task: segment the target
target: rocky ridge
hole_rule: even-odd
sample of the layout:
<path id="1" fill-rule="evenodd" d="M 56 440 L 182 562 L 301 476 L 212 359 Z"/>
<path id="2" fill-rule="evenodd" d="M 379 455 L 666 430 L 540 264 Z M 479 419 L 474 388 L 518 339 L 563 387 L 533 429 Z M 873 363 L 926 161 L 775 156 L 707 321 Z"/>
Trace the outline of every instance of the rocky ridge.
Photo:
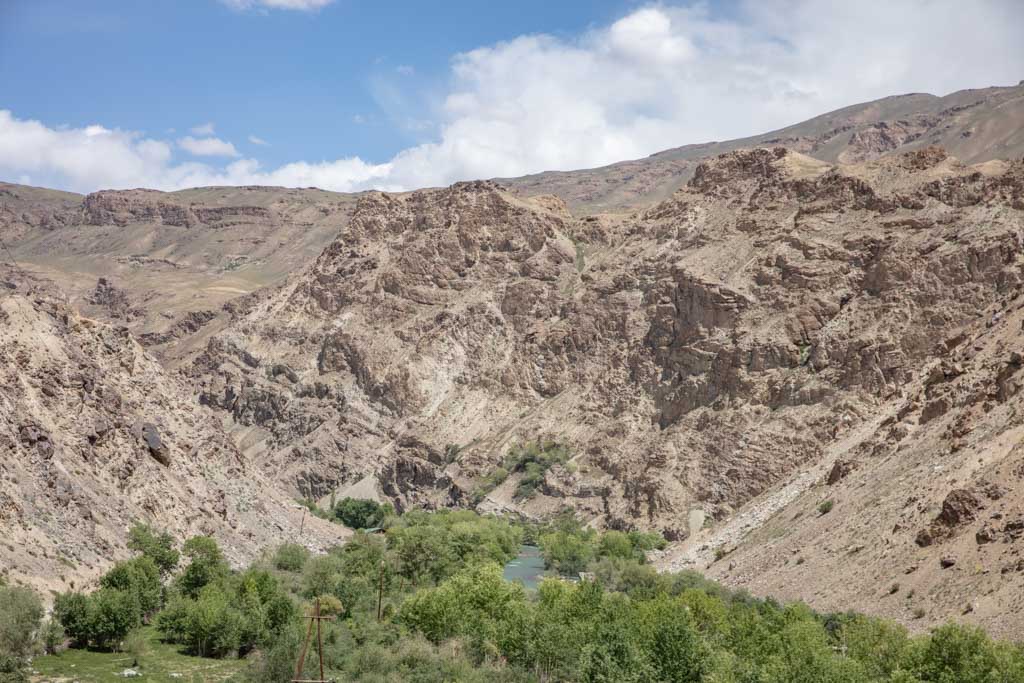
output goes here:
<path id="1" fill-rule="evenodd" d="M 770 526 L 786 505 L 802 503 L 834 471 L 834 491 L 878 474 L 876 464 L 907 438 L 950 441 L 949 413 L 973 425 L 946 389 L 932 388 L 915 401 L 911 388 L 939 376 L 930 364 L 962 355 L 982 311 L 999 322 L 1020 294 L 1022 162 L 967 166 L 934 147 L 858 165 L 832 165 L 780 148 L 733 152 L 701 164 L 686 187 L 661 204 L 629 217 L 573 218 L 555 198 L 523 199 L 485 181 L 398 196 L 372 193 L 361 199 L 347 228 L 308 269 L 250 302 L 226 330 L 212 338 L 191 369 L 203 402 L 230 415 L 239 443 L 283 483 L 317 497 L 367 484 L 400 507 L 472 505 L 479 484 L 513 443 L 544 437 L 567 442 L 575 454 L 570 467 L 553 467 L 537 496 L 514 501 L 515 476 L 486 497 L 479 507 L 541 516 L 570 505 L 597 526 L 656 529 L 681 543 L 665 566 L 712 566 L 718 543 L 688 524 L 695 511 L 715 530 L 802 476 L 802 485 L 722 550 L 742 549 L 750 531 Z M 934 516 L 926 504 L 913 513 L 901 512 L 900 554 L 946 552 L 941 543 L 924 552 L 913 540 Z M 999 386 L 1016 386 L 1012 364 L 1003 367 Z M 936 597 L 932 608 L 944 617 L 956 606 Z M 948 495 L 946 480 L 928 483 L 932 495 Z M 801 475 L 824 467 L 819 479 Z"/>
<path id="2" fill-rule="evenodd" d="M 221 429 L 217 419 L 192 400 L 188 387 L 168 373 L 134 341 L 127 330 L 86 318 L 70 308 L 53 286 L 9 268 L 0 272 L 0 431 L 0 524 L 4 531 L 4 574 L 44 589 L 64 590 L 91 580 L 114 559 L 125 556 L 126 531 L 135 520 L 146 520 L 183 537 L 199 533 L 217 535 L 230 559 L 238 564 L 257 555 L 266 545 L 283 536 L 297 537 L 303 514 L 283 492 L 265 483 Z M 345 535 L 339 527 L 314 519 L 305 521 L 304 542 L 319 549 Z"/>

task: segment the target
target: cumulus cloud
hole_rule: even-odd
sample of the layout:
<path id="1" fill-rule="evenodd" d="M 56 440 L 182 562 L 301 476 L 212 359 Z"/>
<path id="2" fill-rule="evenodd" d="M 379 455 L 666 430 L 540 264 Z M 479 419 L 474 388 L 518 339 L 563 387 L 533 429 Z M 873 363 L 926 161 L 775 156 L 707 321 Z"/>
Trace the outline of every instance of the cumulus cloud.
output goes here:
<path id="1" fill-rule="evenodd" d="M 214 137 L 198 138 L 190 136 L 185 136 L 177 141 L 178 146 L 182 149 L 195 156 L 215 156 L 238 157 L 240 155 L 232 143 Z"/>
<path id="2" fill-rule="evenodd" d="M 239 159 L 224 166 L 174 162 L 169 144 L 136 133 L 97 127 L 64 130 L 17 119 L 9 112 L 0 117 L 0 175 L 52 179 L 49 184 L 77 188 L 147 185 L 164 188 L 204 184 L 271 184 L 320 187 L 345 191 L 370 188 L 393 189 L 439 185 L 462 179 L 517 175 L 544 170 L 590 167 L 641 156 L 682 144 L 737 137 L 772 130 L 849 104 L 907 92 L 947 93 L 962 88 L 1016 83 L 1024 72 L 1019 27 L 1024 24 L 1024 4 L 1011 0 L 978 0 L 967 13 L 955 0 L 867 0 L 856 3 L 815 0 L 746 1 L 727 16 L 717 16 L 703 4 L 641 7 L 609 25 L 570 39 L 545 35 L 524 36 L 453 56 L 448 91 L 437 98 L 442 103 L 424 131 L 431 141 L 406 149 L 382 164 L 353 157 L 317 163 L 301 161 L 267 169 L 253 159 Z M 297 0 L 271 0 L 279 5 L 311 4 Z"/>
<path id="3" fill-rule="evenodd" d="M 215 129 L 213 122 L 208 122 L 200 125 L 193 126 L 190 130 L 194 135 L 201 136 L 213 136 Z M 169 132 L 173 132 L 172 128 Z"/>
<path id="4" fill-rule="evenodd" d="M 221 0 L 222 3 L 236 10 L 246 10 L 256 8 L 309 11 L 315 11 L 332 4 L 335 0 Z"/>

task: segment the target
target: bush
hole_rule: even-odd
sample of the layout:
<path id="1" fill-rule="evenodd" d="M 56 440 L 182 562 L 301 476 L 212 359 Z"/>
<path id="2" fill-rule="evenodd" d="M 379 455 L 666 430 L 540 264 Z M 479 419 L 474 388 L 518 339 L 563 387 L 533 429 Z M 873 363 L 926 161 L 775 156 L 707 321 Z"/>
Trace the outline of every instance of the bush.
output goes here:
<path id="1" fill-rule="evenodd" d="M 65 632 L 59 621 L 52 617 L 44 624 L 41 633 L 41 637 L 44 653 L 52 655 L 57 653 L 63 645 L 66 637 Z"/>
<path id="2" fill-rule="evenodd" d="M 31 654 L 35 645 L 35 638 L 40 628 L 44 612 L 42 602 L 35 592 L 27 588 L 0 586 L 0 653 L 11 657 L 18 661 L 23 660 Z"/>
<path id="3" fill-rule="evenodd" d="M 129 532 L 128 548 L 153 561 L 159 570 L 161 576 L 169 576 L 176 568 L 180 558 L 179 552 L 174 548 L 174 539 L 166 532 L 156 532 L 146 524 L 136 523 Z"/>
<path id="4" fill-rule="evenodd" d="M 583 532 L 558 531 L 542 535 L 539 540 L 546 567 L 552 569 L 564 575 L 572 576 L 586 570 L 590 562 L 596 555 L 594 544 L 596 534 L 591 530 Z"/>
<path id="5" fill-rule="evenodd" d="M 391 513 L 390 506 L 380 504 L 371 500 L 351 498 L 347 497 L 337 503 L 333 511 L 334 516 L 345 525 L 353 529 L 360 529 L 377 528 L 382 526 L 387 515 Z"/>
<path id="6" fill-rule="evenodd" d="M 211 584 L 204 587 L 199 596 L 189 607 L 185 625 L 184 642 L 192 653 L 201 656 L 221 657 L 236 654 L 240 648 L 243 625 L 242 615 L 234 605 L 229 595 L 218 584 Z"/>
<path id="7" fill-rule="evenodd" d="M 502 463 L 502 467 L 510 473 L 521 472 L 522 474 L 515 493 L 516 498 L 523 499 L 531 497 L 542 482 L 549 468 L 557 464 L 565 464 L 572 457 L 566 446 L 553 442 L 539 442 L 514 446 Z"/>
<path id="8" fill-rule="evenodd" d="M 827 500 L 818 505 L 818 510 L 819 514 L 824 515 L 828 513 L 832 510 L 834 506 L 834 502 L 831 500 Z"/>
<path id="9" fill-rule="evenodd" d="M 286 543 L 279 546 L 274 556 L 273 563 L 276 568 L 283 571 L 294 572 L 301 571 L 310 555 L 309 551 L 303 546 L 299 544 L 290 543 Z"/>

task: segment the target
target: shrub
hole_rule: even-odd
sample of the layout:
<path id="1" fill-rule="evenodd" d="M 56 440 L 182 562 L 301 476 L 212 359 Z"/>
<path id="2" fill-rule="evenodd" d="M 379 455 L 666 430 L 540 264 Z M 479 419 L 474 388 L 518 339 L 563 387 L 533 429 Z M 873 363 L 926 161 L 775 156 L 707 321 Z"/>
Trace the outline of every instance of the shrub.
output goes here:
<path id="1" fill-rule="evenodd" d="M 44 612 L 42 602 L 35 592 L 27 588 L 0 586 L 0 653 L 10 656 L 17 660 L 22 660 L 32 653 L 35 642 L 35 637 L 39 630 Z"/>
<path id="2" fill-rule="evenodd" d="M 386 517 L 391 511 L 390 506 L 380 504 L 371 500 L 346 497 L 337 503 L 333 511 L 334 516 L 345 525 L 353 529 L 366 529 L 382 526 Z"/>
<path id="3" fill-rule="evenodd" d="M 531 497 L 542 482 L 548 469 L 557 464 L 566 464 L 571 456 L 567 446 L 554 442 L 537 442 L 514 446 L 502 463 L 502 467 L 509 472 L 522 472 L 515 494 L 516 498 L 522 499 Z"/>
<path id="4" fill-rule="evenodd" d="M 283 571 L 294 572 L 301 571 L 310 555 L 309 551 L 302 545 L 293 543 L 286 543 L 279 546 L 274 556 L 273 563 L 276 568 Z"/>
<path id="5" fill-rule="evenodd" d="M 826 500 L 818 506 L 818 510 L 819 514 L 824 515 L 828 513 L 833 509 L 834 505 L 834 501 L 830 500 Z"/>
<path id="6" fill-rule="evenodd" d="M 57 653 L 63 645 L 65 640 L 65 632 L 59 621 L 52 617 L 44 624 L 41 633 L 41 639 L 44 652 L 51 655 Z"/>
<path id="7" fill-rule="evenodd" d="M 139 661 L 150 652 L 150 645 L 145 635 L 141 629 L 135 629 L 124 638 L 123 645 L 123 650 L 132 656 L 133 660 L 132 667 L 139 666 Z"/>
<path id="8" fill-rule="evenodd" d="M 240 646 L 243 626 L 242 614 L 236 609 L 227 593 L 218 584 L 210 584 L 203 588 L 198 598 L 189 606 L 187 620 L 185 626 L 185 643 L 195 655 L 221 657 L 237 653 Z"/>
<path id="9" fill-rule="evenodd" d="M 542 535 L 539 540 L 546 567 L 553 569 L 564 575 L 575 575 L 587 569 L 588 564 L 596 555 L 594 544 L 595 533 L 591 530 L 574 532 L 562 530 Z"/>

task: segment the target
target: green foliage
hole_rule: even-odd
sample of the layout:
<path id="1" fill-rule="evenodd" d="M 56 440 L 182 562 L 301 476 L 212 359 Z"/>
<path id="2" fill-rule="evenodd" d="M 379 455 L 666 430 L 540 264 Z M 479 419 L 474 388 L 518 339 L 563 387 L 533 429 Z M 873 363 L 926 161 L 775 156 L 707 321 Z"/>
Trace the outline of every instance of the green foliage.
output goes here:
<path id="1" fill-rule="evenodd" d="M 132 591 L 110 588 L 102 588 L 89 596 L 88 603 L 88 631 L 89 641 L 98 648 L 118 649 L 123 638 L 132 630 L 139 626 L 141 609 L 136 595 Z"/>
<path id="2" fill-rule="evenodd" d="M 821 503 L 818 507 L 819 514 L 824 515 L 828 513 L 833 509 L 834 505 L 834 501 L 830 500 L 826 500 Z"/>
<path id="3" fill-rule="evenodd" d="M 566 576 L 573 576 L 587 569 L 596 560 L 604 558 L 627 560 L 641 563 L 645 561 L 645 551 L 664 546 L 666 541 L 658 534 L 652 533 L 610 531 L 600 534 L 591 529 L 583 528 L 570 514 L 558 518 L 539 534 L 538 542 L 542 549 L 546 567 L 553 569 Z"/>
<path id="4" fill-rule="evenodd" d="M 300 499 L 297 499 L 297 502 L 304 507 L 315 516 L 324 519 L 330 519 L 333 517 L 333 513 L 329 510 L 325 510 L 319 507 L 316 501 L 311 498 L 304 498 Z"/>
<path id="5" fill-rule="evenodd" d="M 278 547 L 274 555 L 273 563 L 276 568 L 283 571 L 293 572 L 297 572 L 301 571 L 310 555 L 309 551 L 302 545 L 294 543 L 285 543 Z"/>
<path id="6" fill-rule="evenodd" d="M 166 532 L 156 532 L 149 525 L 137 523 L 129 530 L 128 548 L 153 561 L 158 568 L 161 576 L 169 576 L 176 568 L 179 561 L 179 553 L 176 549 L 173 537 Z"/>
<path id="7" fill-rule="evenodd" d="M 502 467 L 511 473 L 518 472 L 522 474 L 515 493 L 516 498 L 523 499 L 531 497 L 542 482 L 548 469 L 557 464 L 566 464 L 572 455 L 566 446 L 553 442 L 535 442 L 524 445 L 519 445 L 512 447 L 503 462 Z"/>
<path id="8" fill-rule="evenodd" d="M 527 532 L 508 521 L 464 511 L 410 512 L 392 520 L 385 535 L 356 533 L 347 544 L 306 560 L 298 571 L 280 550 L 244 572 L 230 572 L 211 539 L 185 544 L 190 563 L 175 577 L 155 621 L 160 635 L 180 650 L 209 657 L 247 657 L 246 680 L 268 683 L 291 679 L 305 632 L 300 615 L 319 597 L 323 614 L 339 618 L 322 624 L 322 652 L 328 677 L 344 681 L 499 682 L 569 681 L 752 683 L 1006 683 L 1024 681 L 1024 653 L 1019 646 L 991 641 L 981 630 L 951 624 L 915 638 L 893 623 L 856 614 L 818 614 L 801 604 L 784 605 L 728 590 L 693 571 L 662 575 L 643 563 L 644 552 L 663 543 L 656 534 L 600 532 L 582 527 L 570 514 L 526 531 L 541 540 L 546 559 L 561 570 L 589 569 L 592 580 L 545 579 L 535 592 L 503 580 L 501 566 L 514 556 Z M 67 594 L 56 597 L 55 615 L 77 641 L 124 647 L 148 663 L 161 644 L 139 640 L 149 630 L 123 631 L 138 612 L 137 564 L 120 563 L 104 577 L 102 589 L 91 595 Z M 18 662 L 0 656 L 0 683 L 25 675 Z M 129 608 L 119 636 L 110 625 L 121 602 Z M 308 652 L 306 673 L 316 666 L 316 644 Z"/>
<path id="9" fill-rule="evenodd" d="M 275 577 L 265 570 L 250 569 L 240 575 L 226 575 L 205 585 L 194 598 L 184 593 L 174 593 L 157 618 L 157 628 L 166 641 L 183 644 L 189 652 L 202 656 L 224 657 L 246 652 L 271 642 L 280 631 L 291 623 L 297 613 L 294 603 L 283 590 Z"/>
<path id="10" fill-rule="evenodd" d="M 530 443 L 513 446 L 498 466 L 481 480 L 474 494 L 474 499 L 478 502 L 500 485 L 513 473 L 521 474 L 514 496 L 520 500 L 531 497 L 542 482 L 548 469 L 557 464 L 565 465 L 572 456 L 566 446 L 552 441 L 538 441 Z"/>
<path id="11" fill-rule="evenodd" d="M 89 597 L 81 592 L 68 592 L 56 596 L 53 611 L 54 616 L 62 626 L 67 636 L 76 644 L 83 646 L 88 644 L 90 633 L 89 608 Z"/>
<path id="12" fill-rule="evenodd" d="M 498 518 L 481 516 L 469 511 L 442 511 L 431 514 L 413 511 L 402 516 L 401 520 L 389 528 L 387 534 L 387 548 L 394 554 L 399 575 L 417 584 L 427 581 L 436 583 L 450 575 L 462 565 L 478 560 L 491 560 L 502 564 L 515 557 L 522 538 L 521 530 Z"/>
<path id="13" fill-rule="evenodd" d="M 369 500 L 346 497 L 336 504 L 333 510 L 333 515 L 346 526 L 353 529 L 361 529 L 378 528 L 383 526 L 385 518 L 393 512 L 391 506 L 382 504 Z"/>
<path id="14" fill-rule="evenodd" d="M 18 587 L 0 586 L 0 656 L 12 659 L 5 666 L 11 669 L 10 675 L 14 676 L 21 668 L 15 664 L 22 661 L 32 653 L 35 647 L 35 638 L 40 629 L 44 612 L 42 603 L 38 595 L 30 589 Z"/>
<path id="15" fill-rule="evenodd" d="M 228 575 L 229 568 L 218 545 L 212 537 L 206 536 L 197 536 L 187 540 L 183 547 L 183 554 L 191 560 L 184 570 L 176 579 L 177 586 L 187 597 L 196 598 L 205 586 Z"/>
<path id="16" fill-rule="evenodd" d="M 140 617 L 145 617 L 156 612 L 160 608 L 162 600 L 162 586 L 159 568 L 152 558 L 146 555 L 118 563 L 99 579 L 101 587 L 129 592 L 133 595 L 140 609 Z"/>
<path id="17" fill-rule="evenodd" d="M 64 644 L 66 636 L 65 632 L 59 621 L 52 617 L 45 622 L 42 628 L 40 637 L 42 644 L 44 653 L 49 654 L 56 654 Z"/>

